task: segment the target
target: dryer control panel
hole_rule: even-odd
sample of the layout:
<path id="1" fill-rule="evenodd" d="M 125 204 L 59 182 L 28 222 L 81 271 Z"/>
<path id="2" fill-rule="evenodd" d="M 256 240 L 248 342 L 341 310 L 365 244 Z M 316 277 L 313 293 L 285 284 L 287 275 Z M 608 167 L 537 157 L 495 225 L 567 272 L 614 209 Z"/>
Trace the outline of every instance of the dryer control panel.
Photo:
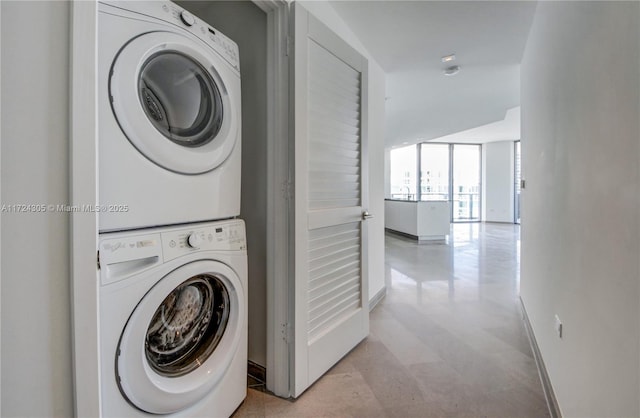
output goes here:
<path id="1" fill-rule="evenodd" d="M 125 10 L 131 13 L 137 13 L 175 25 L 189 32 L 207 44 L 226 60 L 236 71 L 240 71 L 239 56 L 239 50 L 237 44 L 225 35 L 209 25 L 203 20 L 195 16 L 185 9 L 170 1 L 153 1 L 149 2 L 137 1 L 99 0 L 99 3 Z"/>
<path id="2" fill-rule="evenodd" d="M 205 41 L 229 62 L 235 69 L 239 71 L 239 53 L 237 44 L 226 36 L 186 10 L 171 2 L 167 2 L 162 5 L 162 9 L 173 22 L 183 27 Z"/>

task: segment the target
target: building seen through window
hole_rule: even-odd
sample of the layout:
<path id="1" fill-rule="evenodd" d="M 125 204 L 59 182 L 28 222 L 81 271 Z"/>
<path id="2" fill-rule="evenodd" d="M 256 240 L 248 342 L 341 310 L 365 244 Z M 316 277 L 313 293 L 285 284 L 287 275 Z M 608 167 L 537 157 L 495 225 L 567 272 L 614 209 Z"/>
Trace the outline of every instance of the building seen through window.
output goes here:
<path id="1" fill-rule="evenodd" d="M 392 149 L 390 153 L 390 194 L 392 199 L 431 201 L 451 201 L 451 218 L 454 222 L 459 221 L 479 221 L 481 206 L 481 146 L 477 144 L 461 144 L 422 143 L 414 145 Z"/>

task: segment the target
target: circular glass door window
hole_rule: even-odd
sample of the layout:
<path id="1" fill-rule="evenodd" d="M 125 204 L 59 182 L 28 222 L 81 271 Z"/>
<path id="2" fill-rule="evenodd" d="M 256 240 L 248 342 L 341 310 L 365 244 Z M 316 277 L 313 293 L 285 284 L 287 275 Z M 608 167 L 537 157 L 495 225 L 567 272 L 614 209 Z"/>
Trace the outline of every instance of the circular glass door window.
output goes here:
<path id="1" fill-rule="evenodd" d="M 196 147 L 204 145 L 214 139 L 220 130 L 223 120 L 223 109 L 220 91 L 208 71 L 188 56 L 176 51 L 163 51 L 150 56 L 142 66 L 138 83 L 138 96 L 145 113 L 155 128 L 167 138 L 177 144 L 188 147 Z"/>
<path id="2" fill-rule="evenodd" d="M 229 294 L 221 280 L 212 275 L 197 275 L 183 282 L 166 297 L 154 314 L 146 333 L 145 350 L 146 357 L 150 365 L 158 374 L 168 377 L 176 377 L 184 375 L 199 367 L 213 352 L 223 336 L 229 316 Z"/>

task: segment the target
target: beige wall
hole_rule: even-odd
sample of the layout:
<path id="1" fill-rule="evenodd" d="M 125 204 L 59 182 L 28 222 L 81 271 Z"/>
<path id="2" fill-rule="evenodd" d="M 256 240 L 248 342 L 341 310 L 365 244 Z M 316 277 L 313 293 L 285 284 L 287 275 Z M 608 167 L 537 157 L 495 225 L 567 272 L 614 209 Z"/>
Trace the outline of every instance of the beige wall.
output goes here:
<path id="1" fill-rule="evenodd" d="M 640 131 L 638 122 L 640 118 L 640 2 L 539 2 L 522 64 L 522 168 L 527 187 L 522 191 L 522 251 L 521 294 L 563 415 L 569 417 L 640 417 L 639 395 L 640 391 Z M 557 313 L 564 325 L 562 340 L 554 333 L 554 317 Z"/>

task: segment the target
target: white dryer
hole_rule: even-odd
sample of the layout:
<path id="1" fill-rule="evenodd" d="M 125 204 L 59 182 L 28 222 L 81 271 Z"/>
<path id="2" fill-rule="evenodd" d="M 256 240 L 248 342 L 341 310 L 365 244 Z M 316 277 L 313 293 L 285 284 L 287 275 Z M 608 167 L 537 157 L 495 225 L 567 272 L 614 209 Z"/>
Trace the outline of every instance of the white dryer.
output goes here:
<path id="1" fill-rule="evenodd" d="M 238 49 L 234 42 L 182 8 L 168 1 L 137 1 L 121 2 L 101 1 L 98 6 L 98 107 L 100 231 L 112 231 L 229 218 L 240 215 L 241 90 Z"/>
<path id="2" fill-rule="evenodd" d="M 174 227 L 101 234 L 99 248 L 100 277 L 99 296 L 100 377 L 101 385 L 101 415 L 105 417 L 132 417 L 156 414 L 174 417 L 229 417 L 246 396 L 247 357 L 247 268 L 245 228 L 242 220 L 231 220 Z"/>

